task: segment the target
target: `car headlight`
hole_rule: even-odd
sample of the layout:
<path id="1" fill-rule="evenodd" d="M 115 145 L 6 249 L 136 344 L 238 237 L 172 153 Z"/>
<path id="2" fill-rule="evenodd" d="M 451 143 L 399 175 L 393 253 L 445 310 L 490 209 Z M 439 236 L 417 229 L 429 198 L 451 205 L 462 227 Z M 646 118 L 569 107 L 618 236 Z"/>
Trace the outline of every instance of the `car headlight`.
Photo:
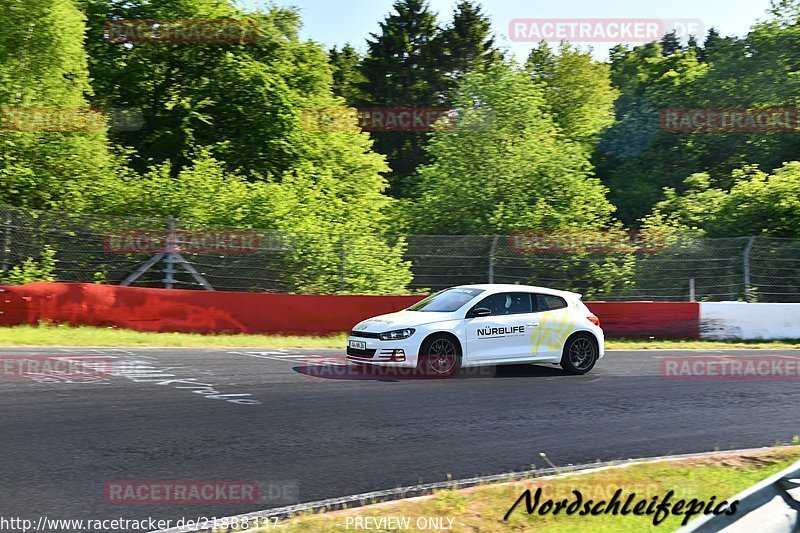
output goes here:
<path id="1" fill-rule="evenodd" d="M 403 328 L 405 329 L 395 330 L 391 331 L 382 333 L 379 336 L 381 340 L 400 340 L 408 338 L 414 334 L 415 329 L 411 328 Z"/>

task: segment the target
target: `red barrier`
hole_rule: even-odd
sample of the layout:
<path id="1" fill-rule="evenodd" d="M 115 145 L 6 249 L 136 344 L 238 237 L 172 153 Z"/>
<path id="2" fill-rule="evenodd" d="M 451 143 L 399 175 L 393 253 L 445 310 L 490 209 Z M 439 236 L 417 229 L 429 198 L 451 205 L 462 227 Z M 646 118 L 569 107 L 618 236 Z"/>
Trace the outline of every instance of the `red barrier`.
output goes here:
<path id="1" fill-rule="evenodd" d="M 22 286 L 3 288 L 8 292 L 0 293 L 0 324 L 8 325 L 36 323 L 43 320 L 74 325 L 113 326 L 144 331 L 164 331 L 210 333 L 244 333 L 321 334 L 348 331 L 358 322 L 370 317 L 403 309 L 420 300 L 423 296 L 368 296 L 300 295 L 153 289 L 77 283 L 33 283 Z"/>
<path id="2" fill-rule="evenodd" d="M 0 325 L 34 324 L 43 321 L 76 325 L 111 326 L 143 331 L 217 333 L 327 334 L 348 331 L 358 322 L 370 317 L 403 309 L 420 300 L 423 296 L 298 295 L 153 289 L 77 283 L 34 283 L 21 286 L 5 286 L 0 294 Z M 588 303 L 589 308 L 601 319 L 601 324 L 608 337 L 698 338 L 699 306 L 695 303 Z"/>
<path id="3" fill-rule="evenodd" d="M 600 318 L 602 327 L 607 338 L 648 338 L 652 337 L 656 339 L 699 339 L 699 304 L 695 302 L 678 303 L 668 302 L 587 302 L 587 307 Z"/>

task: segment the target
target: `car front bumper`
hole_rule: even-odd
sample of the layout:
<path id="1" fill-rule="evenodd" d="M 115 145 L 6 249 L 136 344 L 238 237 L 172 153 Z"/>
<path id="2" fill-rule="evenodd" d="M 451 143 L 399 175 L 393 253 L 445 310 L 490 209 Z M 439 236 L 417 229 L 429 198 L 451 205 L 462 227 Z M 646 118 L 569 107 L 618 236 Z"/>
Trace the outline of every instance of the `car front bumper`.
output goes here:
<path id="1" fill-rule="evenodd" d="M 412 337 L 396 341 L 383 341 L 379 339 L 348 336 L 347 341 L 347 360 L 355 363 L 386 366 L 415 368 L 417 364 L 417 356 L 419 349 L 419 343 Z M 355 349 L 350 346 L 350 341 L 364 342 L 366 347 L 362 349 Z"/>

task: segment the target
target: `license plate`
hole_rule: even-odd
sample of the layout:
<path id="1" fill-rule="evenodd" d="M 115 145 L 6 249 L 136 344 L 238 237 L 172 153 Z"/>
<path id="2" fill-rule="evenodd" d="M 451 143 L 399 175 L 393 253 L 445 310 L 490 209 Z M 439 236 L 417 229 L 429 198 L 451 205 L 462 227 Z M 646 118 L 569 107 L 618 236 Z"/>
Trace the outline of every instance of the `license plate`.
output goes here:
<path id="1" fill-rule="evenodd" d="M 354 349 L 365 350 L 366 348 L 366 342 L 364 341 L 358 341 L 350 340 L 349 343 L 349 347 L 353 348 Z"/>

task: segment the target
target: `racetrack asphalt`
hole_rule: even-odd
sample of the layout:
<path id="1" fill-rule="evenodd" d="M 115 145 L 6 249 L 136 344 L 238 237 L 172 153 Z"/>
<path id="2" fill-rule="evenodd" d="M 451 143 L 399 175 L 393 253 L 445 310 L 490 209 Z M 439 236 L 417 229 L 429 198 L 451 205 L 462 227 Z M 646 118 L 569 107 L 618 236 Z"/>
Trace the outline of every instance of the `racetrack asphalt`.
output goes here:
<path id="1" fill-rule="evenodd" d="M 798 380 L 786 379 L 750 380 L 667 380 L 662 374 L 664 357 L 800 357 L 800 350 L 611 351 L 588 376 L 569 376 L 555 366 L 506 366 L 451 380 L 405 379 L 360 373 L 344 365 L 343 352 L 316 350 L 121 348 L 47 348 L 0 348 L 0 361 L 34 357 L 100 358 L 112 364 L 109 375 L 0 380 L 0 451 L 0 517 L 76 519 L 145 518 L 173 519 L 222 516 L 374 490 L 548 466 L 540 452 L 557 466 L 596 461 L 765 446 L 788 442 L 800 432 Z M 243 505 L 221 503 L 188 505 L 112 503 L 104 498 L 104 487 L 116 480 L 251 480 L 262 486 L 259 501 Z"/>

